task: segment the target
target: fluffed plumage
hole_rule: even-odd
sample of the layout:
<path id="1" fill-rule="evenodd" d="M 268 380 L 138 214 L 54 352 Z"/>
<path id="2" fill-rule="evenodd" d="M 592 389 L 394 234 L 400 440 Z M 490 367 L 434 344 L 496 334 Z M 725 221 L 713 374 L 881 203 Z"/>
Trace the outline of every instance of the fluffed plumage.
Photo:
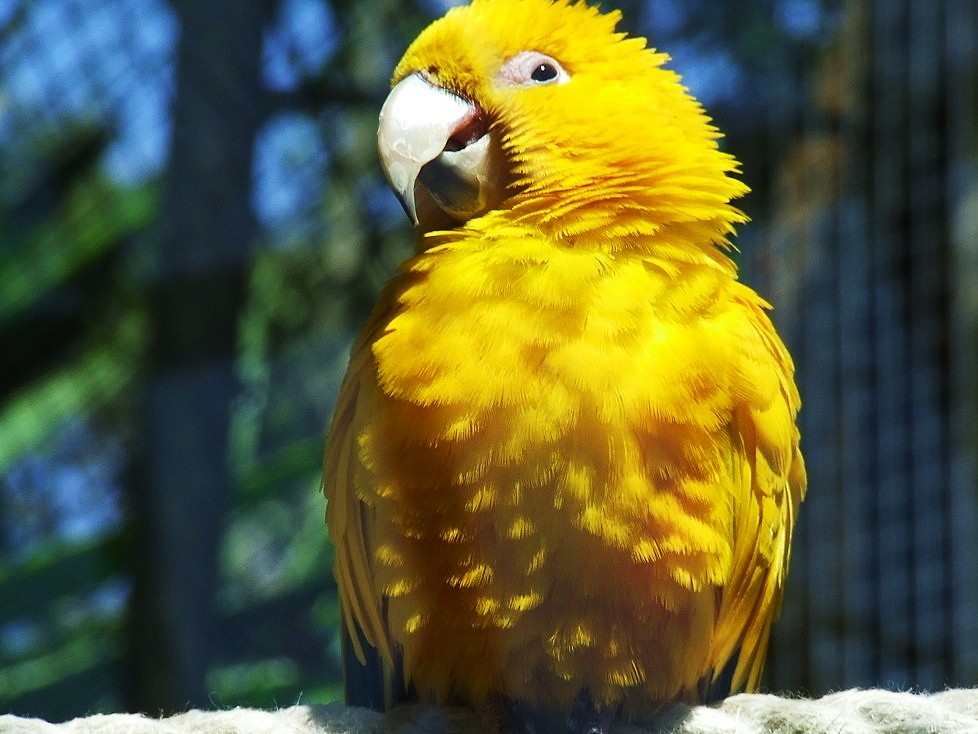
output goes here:
<path id="1" fill-rule="evenodd" d="M 496 702 L 559 720 L 583 701 L 601 718 L 642 719 L 672 700 L 695 702 L 758 685 L 772 621 L 780 605 L 796 511 L 806 489 L 795 418 L 800 406 L 790 358 L 765 312 L 770 306 L 737 279 L 728 239 L 745 216 L 729 202 L 745 193 L 733 158 L 717 148 L 718 133 L 660 54 L 614 30 L 620 16 L 562 0 L 476 0 L 430 25 L 410 47 L 393 74 L 394 89 L 381 115 L 380 148 L 387 175 L 418 228 L 417 250 L 389 283 L 356 343 L 330 428 L 325 463 L 327 515 L 350 654 L 363 662 L 375 647 L 390 706 L 400 677 L 418 699 L 483 706 Z"/>

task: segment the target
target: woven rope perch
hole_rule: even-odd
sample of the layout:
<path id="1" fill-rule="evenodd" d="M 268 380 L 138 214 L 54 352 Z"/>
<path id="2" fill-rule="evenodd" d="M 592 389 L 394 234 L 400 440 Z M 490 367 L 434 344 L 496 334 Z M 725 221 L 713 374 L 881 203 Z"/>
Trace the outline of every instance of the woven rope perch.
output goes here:
<path id="1" fill-rule="evenodd" d="M 716 707 L 675 707 L 664 714 L 654 729 L 619 728 L 620 734 L 763 734 L 978 734 L 978 689 L 954 689 L 934 694 L 900 693 L 874 689 L 842 691 L 816 700 L 783 698 L 770 695 L 753 694 L 733 696 Z M 0 716 L 0 731 L 4 734 L 148 734 L 486 734 L 479 718 L 468 711 L 417 706 L 401 709 L 385 716 L 375 712 L 334 704 L 325 706 L 303 705 L 272 711 L 237 709 L 222 711 L 192 711 L 160 720 L 132 714 L 96 715 L 58 724 L 12 716 Z"/>

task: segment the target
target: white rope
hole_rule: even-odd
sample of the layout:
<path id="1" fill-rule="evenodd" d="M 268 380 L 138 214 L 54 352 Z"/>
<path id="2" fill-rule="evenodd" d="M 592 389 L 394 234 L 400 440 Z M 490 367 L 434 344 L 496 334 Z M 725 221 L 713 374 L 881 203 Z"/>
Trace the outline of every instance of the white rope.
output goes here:
<path id="1" fill-rule="evenodd" d="M 732 697 L 715 707 L 693 707 L 677 706 L 664 713 L 653 730 L 630 727 L 615 728 L 616 734 L 640 734 L 651 731 L 657 734 L 978 734 L 978 689 L 954 689 L 934 694 L 902 693 L 873 689 L 844 691 L 813 700 L 758 694 L 745 694 Z M 12 716 L 0 716 L 0 734 L 487 734 L 480 717 L 465 710 L 412 706 L 384 715 L 375 712 L 334 704 L 326 706 L 296 706 L 275 711 L 236 709 L 224 711 L 192 711 L 160 720 L 134 714 L 94 715 L 59 724 Z"/>

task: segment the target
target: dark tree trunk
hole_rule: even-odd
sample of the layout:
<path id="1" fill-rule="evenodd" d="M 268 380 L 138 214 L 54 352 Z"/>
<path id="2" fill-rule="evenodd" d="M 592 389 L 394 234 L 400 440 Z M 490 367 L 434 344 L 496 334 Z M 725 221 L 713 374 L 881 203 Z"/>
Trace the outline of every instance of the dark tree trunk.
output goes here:
<path id="1" fill-rule="evenodd" d="M 152 347 L 141 406 L 142 430 L 133 491 L 136 528 L 134 540 L 135 586 L 131 613 L 132 673 L 131 708 L 153 713 L 210 705 L 205 677 L 220 647 L 214 607 L 218 549 L 232 485 L 227 442 L 231 404 L 236 392 L 234 363 L 237 323 L 244 298 L 248 252 L 258 229 L 249 201 L 254 136 L 261 120 L 260 64 L 263 28 L 274 2 L 237 3 L 230 0 L 181 0 L 174 2 L 181 24 L 171 155 L 156 235 L 151 309 Z"/>

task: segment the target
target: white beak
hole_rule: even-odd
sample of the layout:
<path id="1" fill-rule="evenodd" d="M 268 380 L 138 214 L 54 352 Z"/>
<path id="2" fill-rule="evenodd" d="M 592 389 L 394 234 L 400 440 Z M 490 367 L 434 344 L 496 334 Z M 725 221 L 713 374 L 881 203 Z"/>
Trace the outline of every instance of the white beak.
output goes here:
<path id="1" fill-rule="evenodd" d="M 502 159 L 482 111 L 472 102 L 430 83 L 418 74 L 411 74 L 398 83 L 391 91 L 380 112 L 378 135 L 378 149 L 385 175 L 413 223 L 419 225 L 419 200 L 426 192 L 438 207 L 456 221 L 463 222 L 486 211 L 499 200 L 503 186 L 500 174 Z"/>

